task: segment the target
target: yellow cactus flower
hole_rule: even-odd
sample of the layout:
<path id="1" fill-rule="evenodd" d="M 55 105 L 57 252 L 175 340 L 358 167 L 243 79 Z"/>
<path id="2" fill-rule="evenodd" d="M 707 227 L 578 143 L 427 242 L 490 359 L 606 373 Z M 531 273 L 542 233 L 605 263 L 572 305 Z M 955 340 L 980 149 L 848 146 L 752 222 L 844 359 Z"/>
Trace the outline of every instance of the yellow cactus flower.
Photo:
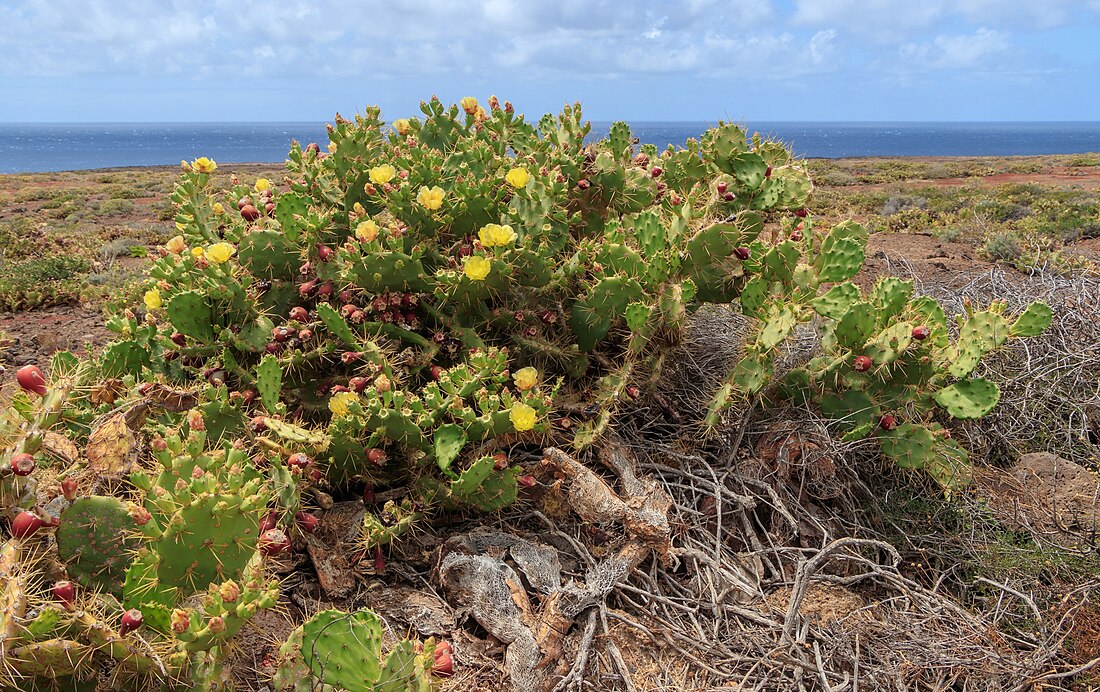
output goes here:
<path id="1" fill-rule="evenodd" d="M 357 224 L 355 231 L 356 238 L 364 242 L 371 242 L 378 236 L 379 229 L 376 223 L 370 219 Z"/>
<path id="2" fill-rule="evenodd" d="M 417 202 L 427 209 L 433 211 L 439 209 L 442 205 L 444 191 L 438 186 L 430 188 L 422 186 L 419 191 L 417 197 Z"/>
<path id="3" fill-rule="evenodd" d="M 460 104 L 465 113 L 471 115 L 475 115 L 479 106 L 476 97 L 468 96 L 460 99 Z"/>
<path id="4" fill-rule="evenodd" d="M 510 408 L 509 417 L 516 431 L 521 432 L 529 430 L 533 428 L 537 420 L 537 413 L 534 408 L 521 402 L 517 402 Z"/>
<path id="5" fill-rule="evenodd" d="M 190 164 L 185 160 L 181 160 L 180 165 L 181 171 L 185 173 L 190 172 L 192 169 Z"/>
<path id="6" fill-rule="evenodd" d="M 354 392 L 340 392 L 331 397 L 328 403 L 328 408 L 335 416 L 340 417 L 349 415 L 351 405 L 360 401 L 359 395 Z"/>
<path id="7" fill-rule="evenodd" d="M 269 180 L 264 178 L 258 178 L 256 182 L 254 187 L 256 192 L 262 192 L 271 188 L 271 184 Z"/>
<path id="8" fill-rule="evenodd" d="M 330 142 L 327 146 L 328 151 L 331 153 L 335 153 L 338 147 L 337 143 L 335 142 Z"/>
<path id="9" fill-rule="evenodd" d="M 528 183 L 530 179 L 530 175 L 526 169 L 522 167 L 514 167 L 505 176 L 506 181 L 515 188 L 520 189 L 525 187 Z"/>
<path id="10" fill-rule="evenodd" d="M 207 255 L 210 260 L 217 264 L 223 264 L 228 261 L 231 256 L 236 253 L 236 248 L 228 243 L 222 242 L 210 246 L 207 250 Z"/>
<path id="11" fill-rule="evenodd" d="M 510 225 L 487 224 L 479 230 L 478 237 L 483 246 L 488 247 L 500 247 L 512 244 L 516 240 L 517 235 Z"/>
<path id="12" fill-rule="evenodd" d="M 154 288 L 145 292 L 144 297 L 144 302 L 148 310 L 155 310 L 161 307 L 163 304 L 162 298 L 158 290 Z"/>
<path id="13" fill-rule="evenodd" d="M 194 258 L 202 258 L 205 254 L 205 250 L 201 247 L 195 246 L 197 247 L 192 248 L 191 252 Z"/>
<path id="14" fill-rule="evenodd" d="M 220 203 L 214 203 L 212 206 L 212 210 L 214 211 L 215 215 L 219 216 L 224 215 L 225 211 L 224 206 Z"/>
<path id="15" fill-rule="evenodd" d="M 172 254 L 181 254 L 186 248 L 186 243 L 182 235 L 177 235 L 170 239 L 165 246 L 166 250 Z"/>
<path id="16" fill-rule="evenodd" d="M 176 230 L 183 232 L 186 231 L 186 225 L 176 220 L 175 225 Z"/>
<path id="17" fill-rule="evenodd" d="M 392 124 L 395 130 L 399 135 L 404 136 L 410 131 L 410 120 L 402 118 L 395 120 Z"/>
<path id="18" fill-rule="evenodd" d="M 369 177 L 372 183 L 381 185 L 387 183 L 395 177 L 396 171 L 392 165 L 386 164 L 374 167 L 369 170 Z"/>
<path id="19" fill-rule="evenodd" d="M 488 258 L 478 255 L 467 257 L 463 267 L 464 273 L 470 280 L 477 281 L 484 280 L 490 272 L 491 268 L 491 263 Z"/>
<path id="20" fill-rule="evenodd" d="M 532 389 L 537 385 L 539 376 L 538 371 L 533 367 L 524 367 L 513 374 L 513 378 L 517 388 L 522 391 L 526 391 Z"/>
<path id="21" fill-rule="evenodd" d="M 192 168 L 196 171 L 203 174 L 212 174 L 217 168 L 216 162 L 206 157 L 199 157 L 191 163 Z"/>
<path id="22" fill-rule="evenodd" d="M 487 118 L 487 114 L 483 107 L 478 106 L 474 114 L 476 122 L 483 122 Z"/>
<path id="23" fill-rule="evenodd" d="M 360 202 L 355 202 L 353 206 L 353 214 L 357 216 L 362 216 L 366 214 L 366 211 Z"/>

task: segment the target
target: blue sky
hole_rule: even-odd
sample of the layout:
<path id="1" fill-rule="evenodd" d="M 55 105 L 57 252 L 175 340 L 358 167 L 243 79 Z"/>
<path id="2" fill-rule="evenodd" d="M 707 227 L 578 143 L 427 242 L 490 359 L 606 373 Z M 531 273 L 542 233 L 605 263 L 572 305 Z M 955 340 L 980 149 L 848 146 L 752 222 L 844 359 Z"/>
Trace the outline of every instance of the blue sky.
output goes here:
<path id="1" fill-rule="evenodd" d="M 451 102 L 467 95 L 507 97 L 523 112 L 541 114 L 578 99 L 594 120 L 1100 120 L 1100 0 L 523 0 L 418 1 L 294 0 L 0 0 L 0 122 L 193 121 L 327 121 L 338 111 L 350 116 L 368 104 L 380 104 L 389 119 L 414 113 L 420 100 L 434 94 Z"/>

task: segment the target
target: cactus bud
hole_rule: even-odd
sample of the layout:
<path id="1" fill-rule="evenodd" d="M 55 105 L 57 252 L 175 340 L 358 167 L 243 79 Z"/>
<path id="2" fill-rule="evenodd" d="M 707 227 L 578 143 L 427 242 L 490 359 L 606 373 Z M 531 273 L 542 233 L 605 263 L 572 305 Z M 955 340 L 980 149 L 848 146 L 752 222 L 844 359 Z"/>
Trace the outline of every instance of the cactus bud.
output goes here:
<path id="1" fill-rule="evenodd" d="M 717 192 L 721 195 L 725 195 L 727 191 L 728 187 L 727 182 L 723 181 L 717 184 Z"/>
<path id="2" fill-rule="evenodd" d="M 872 358 L 864 355 L 856 357 L 853 362 L 853 368 L 858 372 L 866 372 L 870 370 L 873 364 Z"/>
<path id="3" fill-rule="evenodd" d="M 374 568 L 376 573 L 385 573 L 385 561 L 380 546 L 376 546 L 374 550 Z"/>
<path id="4" fill-rule="evenodd" d="M 71 502 L 77 497 L 78 486 L 76 481 L 72 479 L 66 479 L 61 481 L 60 485 L 62 493 L 65 499 Z"/>
<path id="5" fill-rule="evenodd" d="M 223 602 L 228 603 L 232 603 L 236 602 L 240 595 L 241 591 L 239 586 L 234 580 L 229 580 L 219 585 L 219 594 Z"/>
<path id="6" fill-rule="evenodd" d="M 171 628 L 175 633 L 180 634 L 184 633 L 190 628 L 191 620 L 188 611 L 180 609 L 174 609 L 170 616 L 170 622 Z"/>
<path id="7" fill-rule="evenodd" d="M 126 611 L 123 615 L 119 632 L 120 636 L 125 636 L 131 632 L 141 627 L 143 623 L 143 615 L 141 611 L 137 609 L 131 609 Z"/>
<path id="8" fill-rule="evenodd" d="M 374 385 L 377 390 L 382 393 L 390 391 L 392 384 L 388 377 L 384 374 L 380 374 L 374 381 Z"/>
<path id="9" fill-rule="evenodd" d="M 205 423 L 201 411 L 194 409 L 188 412 L 187 420 L 190 430 L 195 431 L 201 431 L 205 430 Z"/>
<path id="10" fill-rule="evenodd" d="M 437 644 L 433 654 L 433 662 L 432 669 L 434 673 L 440 676 L 450 676 L 454 674 L 453 650 L 447 641 L 442 641 Z"/>
<path id="11" fill-rule="evenodd" d="M 16 376 L 19 386 L 26 391 L 42 396 L 46 394 L 47 389 L 45 379 L 40 369 L 35 365 L 25 365 L 17 370 Z"/>
<path id="12" fill-rule="evenodd" d="M 772 174 L 772 168 L 769 164 L 766 168 L 765 172 L 765 176 L 766 178 L 770 178 Z"/>
<path id="13" fill-rule="evenodd" d="M 207 627 L 212 633 L 217 634 L 224 632 L 226 628 L 226 626 L 223 618 L 219 616 L 213 616 L 208 621 Z"/>
<path id="14" fill-rule="evenodd" d="M 794 212 L 797 217 L 801 218 L 805 218 L 808 214 L 808 210 L 805 208 L 800 208 Z"/>
<path id="15" fill-rule="evenodd" d="M 341 359 L 342 363 L 346 365 L 353 363 L 357 361 L 363 356 L 363 352 L 345 352 L 341 354 Z"/>
<path id="16" fill-rule="evenodd" d="M 363 391 L 368 386 L 368 380 L 363 377 L 354 377 L 349 380 L 349 386 L 351 390 L 358 393 Z"/>
<path id="17" fill-rule="evenodd" d="M 13 456 L 11 460 L 11 471 L 14 475 L 23 477 L 28 476 L 35 470 L 36 465 L 33 455 L 26 453 L 21 453 Z"/>
<path id="18" fill-rule="evenodd" d="M 894 430 L 898 424 L 896 418 L 891 414 L 885 414 L 880 418 L 879 425 L 880 428 L 887 431 Z"/>
<path id="19" fill-rule="evenodd" d="M 536 481 L 534 477 L 530 475 L 523 475 L 516 478 L 518 484 L 526 488 L 531 488 L 536 485 Z"/>
<path id="20" fill-rule="evenodd" d="M 502 453 L 498 453 L 493 456 L 494 464 L 494 470 L 501 471 L 505 470 L 508 466 L 508 459 L 506 454 Z"/>
<path id="21" fill-rule="evenodd" d="M 377 466 L 381 466 L 385 464 L 387 456 L 384 450 L 377 448 L 370 448 L 366 450 L 366 455 L 369 462 Z"/>
<path id="22" fill-rule="evenodd" d="M 734 253 L 737 258 L 743 261 L 750 259 L 751 254 L 751 249 L 747 247 L 738 247 L 734 249 Z"/>
<path id="23" fill-rule="evenodd" d="M 34 514 L 26 511 L 22 511 L 11 520 L 10 533 L 13 538 L 26 538 L 34 534 L 37 530 L 46 525 L 46 522 Z"/>
<path id="24" fill-rule="evenodd" d="M 437 381 L 441 378 L 445 371 L 441 366 L 437 365 L 432 365 L 430 369 L 430 375 L 433 380 Z"/>
<path id="25" fill-rule="evenodd" d="M 266 422 L 266 417 L 262 415 L 252 417 L 251 423 L 251 427 L 253 432 L 262 432 L 267 429 Z"/>
<path id="26" fill-rule="evenodd" d="M 51 590 L 54 599 L 60 603 L 68 610 L 73 610 L 74 606 L 75 588 L 71 581 L 58 581 L 53 586 Z"/>

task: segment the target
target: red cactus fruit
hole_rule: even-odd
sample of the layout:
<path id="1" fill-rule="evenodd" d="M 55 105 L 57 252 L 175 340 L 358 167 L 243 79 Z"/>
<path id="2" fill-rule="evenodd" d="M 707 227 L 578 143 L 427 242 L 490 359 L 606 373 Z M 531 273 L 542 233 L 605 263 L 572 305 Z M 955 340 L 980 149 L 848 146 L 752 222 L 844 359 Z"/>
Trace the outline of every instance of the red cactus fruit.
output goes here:
<path id="1" fill-rule="evenodd" d="M 295 514 L 295 521 L 299 528 L 306 533 L 313 533 L 317 528 L 319 524 L 319 519 L 311 513 L 300 511 Z"/>
<path id="2" fill-rule="evenodd" d="M 727 191 L 729 185 L 725 182 L 719 182 L 717 185 L 717 191 L 720 195 L 724 195 Z"/>
<path id="3" fill-rule="evenodd" d="M 654 166 L 651 170 L 651 175 L 653 178 L 657 178 L 661 176 L 663 172 L 662 168 L 658 166 Z"/>
<path id="4" fill-rule="evenodd" d="M 46 522 L 34 514 L 26 511 L 22 511 L 11 520 L 10 532 L 13 538 L 26 538 L 34 534 L 37 530 L 46 525 Z"/>
<path id="5" fill-rule="evenodd" d="M 308 320 L 308 312 L 304 307 L 296 306 L 289 311 L 289 319 L 293 321 L 304 322 Z"/>
<path id="6" fill-rule="evenodd" d="M 74 606 L 75 588 L 71 581 L 56 581 L 51 590 L 54 599 L 60 603 L 68 610 L 72 610 Z"/>
<path id="7" fill-rule="evenodd" d="M 384 450 L 377 448 L 371 448 L 366 450 L 367 459 L 371 463 L 377 466 L 381 466 L 385 464 L 387 456 Z"/>
<path id="8" fill-rule="evenodd" d="M 36 464 L 32 455 L 27 453 L 21 453 L 13 456 L 11 460 L 11 470 L 14 475 L 23 477 L 28 476 L 35 470 Z"/>
<path id="9" fill-rule="evenodd" d="M 853 368 L 858 372 L 866 372 L 870 370 L 873 364 L 872 358 L 864 355 L 856 357 L 853 362 Z"/>
<path id="10" fill-rule="evenodd" d="M 929 327 L 923 325 L 915 327 L 912 331 L 912 338 L 919 341 L 923 341 L 929 337 L 931 332 Z"/>
<path id="11" fill-rule="evenodd" d="M 898 424 L 896 418 L 891 414 L 885 414 L 880 418 L 879 425 L 880 428 L 887 431 L 894 430 Z"/>
<path id="12" fill-rule="evenodd" d="M 258 544 L 261 552 L 264 556 L 272 556 L 281 554 L 290 550 L 290 541 L 286 534 L 278 528 L 273 528 L 261 534 Z"/>
<path id="13" fill-rule="evenodd" d="M 258 533 L 261 535 L 272 529 L 277 528 L 279 513 L 273 510 L 261 518 L 258 524 Z"/>
<path id="14" fill-rule="evenodd" d="M 41 370 L 35 365 L 26 365 L 18 369 L 16 376 L 18 384 L 22 389 L 40 396 L 44 396 L 47 390 L 45 379 Z"/>
<path id="15" fill-rule="evenodd" d="M 734 249 L 734 253 L 739 259 L 743 261 L 749 259 L 751 255 L 751 249 L 747 247 L 738 247 Z"/>
<path id="16" fill-rule="evenodd" d="M 141 611 L 137 609 L 131 609 L 126 611 L 123 615 L 119 631 L 120 636 L 125 636 L 131 632 L 141 627 L 143 623 L 143 615 Z"/>
<path id="17" fill-rule="evenodd" d="M 251 204 L 247 204 L 240 209 L 240 214 L 245 221 L 250 222 L 256 221 L 260 216 L 259 210 Z"/>

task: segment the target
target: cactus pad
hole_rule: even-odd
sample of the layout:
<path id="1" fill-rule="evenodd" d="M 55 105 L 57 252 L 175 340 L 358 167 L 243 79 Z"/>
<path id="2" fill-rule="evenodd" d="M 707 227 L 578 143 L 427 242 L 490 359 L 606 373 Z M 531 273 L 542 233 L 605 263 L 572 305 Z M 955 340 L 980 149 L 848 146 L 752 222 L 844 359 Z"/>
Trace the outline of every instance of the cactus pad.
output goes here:
<path id="1" fill-rule="evenodd" d="M 132 553 L 141 545 L 141 537 L 135 533 L 136 525 L 124 503 L 116 498 L 93 496 L 76 499 L 62 514 L 56 536 L 59 557 L 65 562 L 69 576 L 88 588 L 101 588 L 121 596 L 123 581 L 132 558 Z"/>

